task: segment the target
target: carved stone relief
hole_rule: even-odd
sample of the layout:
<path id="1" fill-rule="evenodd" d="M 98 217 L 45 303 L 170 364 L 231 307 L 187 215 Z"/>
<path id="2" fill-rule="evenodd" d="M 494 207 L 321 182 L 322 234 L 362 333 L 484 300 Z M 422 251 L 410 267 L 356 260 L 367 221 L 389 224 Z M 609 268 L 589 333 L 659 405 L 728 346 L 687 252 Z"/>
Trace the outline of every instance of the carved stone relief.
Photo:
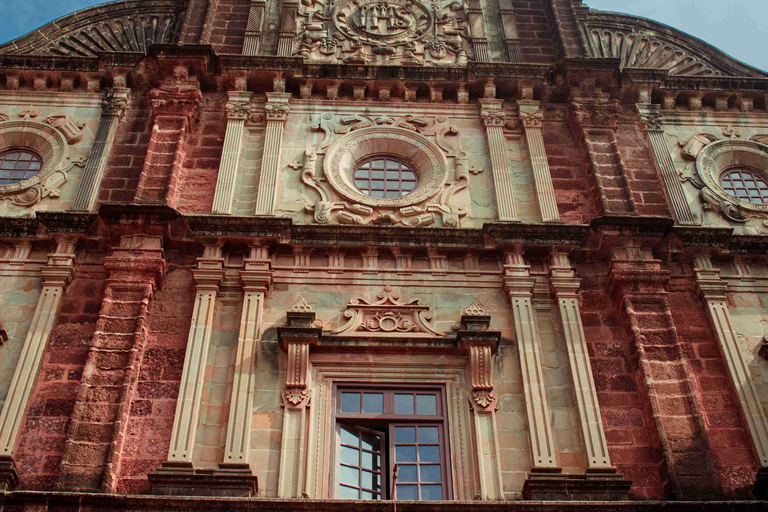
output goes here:
<path id="1" fill-rule="evenodd" d="M 16 184 L 0 186 L 0 209 L 7 209 L 13 206 L 27 208 L 34 206 L 47 197 L 60 198 L 61 190 L 68 180 L 68 173 L 75 166 L 85 167 L 89 152 L 80 148 L 74 148 L 83 138 L 84 123 L 62 114 L 51 115 L 41 120 L 38 112 L 30 108 L 21 110 L 18 114 L 19 119 L 13 120 L 11 115 L 0 113 L 0 150 L 13 147 L 28 148 L 39 154 L 43 161 L 42 169 L 33 177 Z"/>
<path id="2" fill-rule="evenodd" d="M 342 0 L 336 1 L 304 0 L 299 10 L 298 35 L 294 53 L 312 61 L 332 63 L 424 66 L 449 66 L 464 65 L 474 57 L 469 31 L 469 17 L 464 2 L 457 0 L 434 0 L 428 3 L 410 0 Z"/>
<path id="3" fill-rule="evenodd" d="M 469 166 L 466 154 L 462 151 L 457 128 L 445 117 L 388 116 L 334 115 L 329 113 L 318 116 L 311 130 L 320 134 L 315 143 L 306 149 L 303 161 L 290 165 L 301 172 L 301 180 L 306 187 L 304 198 L 306 211 L 312 213 L 315 223 L 326 224 L 334 221 L 343 224 L 372 225 L 403 225 L 411 227 L 437 225 L 459 228 L 461 219 L 470 214 L 470 201 L 462 192 L 469 186 L 470 173 L 477 174 Z M 378 199 L 365 194 L 355 186 L 353 176 L 356 163 L 367 157 L 386 154 L 405 156 L 418 173 L 419 183 L 412 193 L 396 199 Z"/>

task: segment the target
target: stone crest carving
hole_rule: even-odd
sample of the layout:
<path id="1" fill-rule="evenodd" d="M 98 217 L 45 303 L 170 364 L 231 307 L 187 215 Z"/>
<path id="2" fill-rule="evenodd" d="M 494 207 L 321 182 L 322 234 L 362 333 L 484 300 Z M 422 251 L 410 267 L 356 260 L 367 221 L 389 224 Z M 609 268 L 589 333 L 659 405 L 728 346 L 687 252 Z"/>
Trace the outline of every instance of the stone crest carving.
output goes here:
<path id="1" fill-rule="evenodd" d="M 325 3 L 315 0 L 304 0 L 299 11 L 297 47 L 294 52 L 308 60 L 331 63 L 426 66 L 449 66 L 464 65 L 474 56 L 469 33 L 469 18 L 464 2 L 457 0 L 434 0 L 428 3 L 412 0 L 343 0 Z"/>
<path id="2" fill-rule="evenodd" d="M 351 336 L 370 336 L 398 334 L 407 334 L 411 336 L 445 336 L 431 325 L 433 315 L 428 306 L 421 304 L 420 300 L 413 300 L 409 302 L 400 302 L 400 295 L 388 284 L 377 296 L 378 300 L 374 302 L 361 298 L 355 298 L 350 301 L 344 314 L 349 320 L 332 333 L 336 335 Z"/>

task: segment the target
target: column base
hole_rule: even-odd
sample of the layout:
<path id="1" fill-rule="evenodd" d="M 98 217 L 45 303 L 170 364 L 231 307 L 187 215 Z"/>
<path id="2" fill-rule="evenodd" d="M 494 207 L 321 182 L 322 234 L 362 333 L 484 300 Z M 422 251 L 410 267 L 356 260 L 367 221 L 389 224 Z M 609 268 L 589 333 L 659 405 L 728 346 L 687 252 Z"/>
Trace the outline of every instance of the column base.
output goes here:
<path id="1" fill-rule="evenodd" d="M 252 472 L 248 464 L 220 464 L 218 468 L 194 468 L 191 463 L 175 463 L 166 461 L 153 473 L 148 475 L 153 494 L 169 496 L 209 496 L 232 497 L 254 497 L 258 490 L 258 479 Z"/>
<path id="2" fill-rule="evenodd" d="M 627 500 L 632 481 L 624 479 L 615 468 L 609 468 L 598 470 L 589 470 L 583 474 L 561 474 L 558 467 L 558 471 L 533 469 L 524 485 L 523 494 L 524 499 L 536 501 L 622 501 Z"/>
<path id="3" fill-rule="evenodd" d="M 18 474 L 15 467 L 15 463 L 11 457 L 7 456 L 0 456 L 0 491 L 6 491 L 15 489 L 18 486 L 19 480 Z"/>
<path id="4" fill-rule="evenodd" d="M 753 489 L 753 494 L 757 499 L 762 500 L 768 500 L 768 468 L 760 468 L 757 473 L 755 485 Z"/>

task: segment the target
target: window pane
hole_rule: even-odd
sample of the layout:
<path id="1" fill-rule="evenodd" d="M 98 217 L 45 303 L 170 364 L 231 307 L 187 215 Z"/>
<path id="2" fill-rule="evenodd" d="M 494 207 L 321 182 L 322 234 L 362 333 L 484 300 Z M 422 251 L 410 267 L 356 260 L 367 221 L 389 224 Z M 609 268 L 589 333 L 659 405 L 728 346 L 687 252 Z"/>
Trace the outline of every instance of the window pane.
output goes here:
<path id="1" fill-rule="evenodd" d="M 42 166 L 42 160 L 38 154 L 31 151 L 20 149 L 11 149 L 0 153 L 0 169 L 13 172 L 9 174 L 2 174 L 3 184 L 14 184 L 33 177 L 39 172 Z"/>
<path id="2" fill-rule="evenodd" d="M 363 412 L 366 413 L 379 414 L 383 413 L 383 394 L 375 393 L 364 393 L 363 398 Z"/>
<path id="3" fill-rule="evenodd" d="M 355 393 L 343 392 L 341 400 L 341 412 L 350 413 L 360 413 L 360 393 Z"/>
<path id="4" fill-rule="evenodd" d="M 396 498 L 398 500 L 411 500 L 413 501 L 418 500 L 418 494 L 417 485 L 397 485 Z"/>
<path id="5" fill-rule="evenodd" d="M 396 462 L 416 462 L 416 451 L 415 446 L 396 446 L 395 450 L 396 458 Z"/>
<path id="6" fill-rule="evenodd" d="M 362 454 L 362 467 L 373 470 L 380 470 L 380 456 L 381 455 L 363 451 Z"/>
<path id="7" fill-rule="evenodd" d="M 367 489 L 374 490 L 379 490 L 380 486 L 380 474 L 366 471 L 362 471 L 362 487 Z"/>
<path id="8" fill-rule="evenodd" d="M 438 435 L 438 427 L 419 427 L 419 443 L 437 443 L 439 438 Z"/>
<path id="9" fill-rule="evenodd" d="M 358 489 L 354 488 L 347 487 L 343 485 L 340 485 L 339 490 L 339 499 L 352 499 L 354 500 L 359 499 Z"/>
<path id="10" fill-rule="evenodd" d="M 344 427 L 341 427 L 341 443 L 350 445 L 355 446 L 359 446 L 359 441 L 356 432 L 348 430 Z"/>
<path id="11" fill-rule="evenodd" d="M 340 468 L 340 483 L 358 487 L 360 484 L 360 473 L 358 469 L 345 466 L 342 465 Z"/>
<path id="12" fill-rule="evenodd" d="M 421 485 L 421 499 L 426 501 L 439 500 L 443 500 L 442 493 L 442 485 Z"/>
<path id="13" fill-rule="evenodd" d="M 357 466 L 359 463 L 359 456 L 360 452 L 355 449 L 343 446 L 341 448 L 341 455 L 340 459 L 342 463 Z"/>
<path id="14" fill-rule="evenodd" d="M 436 415 L 436 395 L 417 395 L 416 401 L 417 405 L 417 415 Z"/>
<path id="15" fill-rule="evenodd" d="M 417 482 L 417 472 L 416 470 L 417 466 L 413 465 L 406 465 L 398 464 L 398 482 Z"/>
<path id="16" fill-rule="evenodd" d="M 414 411 L 414 403 L 412 394 L 395 394 L 395 399 L 394 403 L 395 409 L 395 414 L 409 415 L 413 415 Z"/>
<path id="17" fill-rule="evenodd" d="M 440 462 L 440 451 L 439 446 L 419 446 L 419 462 Z"/>
<path id="18" fill-rule="evenodd" d="M 420 465 L 420 482 L 441 482 L 441 469 L 439 465 Z"/>
<path id="19" fill-rule="evenodd" d="M 366 500 L 374 500 L 379 499 L 379 495 L 366 491 L 361 491 L 362 497 L 361 495 L 361 499 Z"/>
<path id="20" fill-rule="evenodd" d="M 415 443 L 416 440 L 415 427 L 395 427 L 395 441 L 397 444 L 406 443 Z M 421 427 L 422 429 L 427 427 Z"/>

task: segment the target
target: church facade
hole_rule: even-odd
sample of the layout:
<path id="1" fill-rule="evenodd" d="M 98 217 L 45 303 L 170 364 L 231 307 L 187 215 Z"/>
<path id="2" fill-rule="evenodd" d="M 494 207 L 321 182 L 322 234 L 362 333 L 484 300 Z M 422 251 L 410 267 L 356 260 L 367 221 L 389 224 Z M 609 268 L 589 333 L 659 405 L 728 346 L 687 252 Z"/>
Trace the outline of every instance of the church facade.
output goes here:
<path id="1" fill-rule="evenodd" d="M 651 20 L 593 10 L 576 0 L 126 0 L 84 9 L 0 47 L 0 479 L 3 506 L 15 511 L 237 510 L 434 510 L 507 508 L 525 510 L 763 510 L 768 488 L 768 73 L 740 63 L 704 42 Z"/>

